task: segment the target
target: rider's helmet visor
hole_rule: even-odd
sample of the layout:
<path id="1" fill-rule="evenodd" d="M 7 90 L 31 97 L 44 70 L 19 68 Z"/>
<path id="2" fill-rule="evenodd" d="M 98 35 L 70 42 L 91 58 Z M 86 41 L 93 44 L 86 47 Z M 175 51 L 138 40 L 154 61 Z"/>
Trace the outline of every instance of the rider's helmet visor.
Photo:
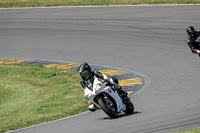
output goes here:
<path id="1" fill-rule="evenodd" d="M 82 71 L 84 72 L 80 72 L 80 75 L 83 80 L 88 80 L 89 76 L 89 72 L 87 71 Z"/>

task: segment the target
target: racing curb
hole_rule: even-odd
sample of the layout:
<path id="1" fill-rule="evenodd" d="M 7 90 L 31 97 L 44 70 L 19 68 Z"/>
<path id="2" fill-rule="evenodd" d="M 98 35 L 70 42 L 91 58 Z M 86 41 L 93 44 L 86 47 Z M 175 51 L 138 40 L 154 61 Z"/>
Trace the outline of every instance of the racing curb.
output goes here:
<path id="1" fill-rule="evenodd" d="M 101 73 L 106 75 L 109 77 L 114 77 L 118 78 L 120 86 L 121 86 L 123 90 L 127 92 L 129 97 L 131 97 L 142 91 L 147 88 L 150 84 L 150 80 L 146 75 L 139 73 L 135 72 L 120 68 L 108 66 L 96 65 L 90 64 L 92 70 L 96 70 L 101 72 Z M 41 60 L 23 59 L 14 59 L 4 58 L 0 58 L 0 64 L 17 64 L 15 63 L 22 64 L 23 64 L 42 65 L 49 68 L 57 68 L 65 70 L 77 70 L 81 63 L 77 63 L 58 61 L 51 61 Z"/>

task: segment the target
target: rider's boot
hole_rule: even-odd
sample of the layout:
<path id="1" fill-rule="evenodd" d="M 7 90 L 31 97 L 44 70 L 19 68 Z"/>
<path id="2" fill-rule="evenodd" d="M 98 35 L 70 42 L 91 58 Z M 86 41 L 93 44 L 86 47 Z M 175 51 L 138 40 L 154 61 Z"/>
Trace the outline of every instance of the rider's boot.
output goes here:
<path id="1" fill-rule="evenodd" d="M 89 109 L 92 113 L 93 112 L 95 111 L 99 108 L 94 105 L 95 104 L 90 103 L 89 104 Z"/>
<path id="2" fill-rule="evenodd" d="M 197 54 L 197 50 L 193 48 L 191 48 L 191 52 L 194 54 Z"/>
<path id="3" fill-rule="evenodd" d="M 117 88 L 117 90 L 123 101 L 129 100 L 128 95 L 128 93 L 122 90 L 121 86 L 118 90 Z"/>

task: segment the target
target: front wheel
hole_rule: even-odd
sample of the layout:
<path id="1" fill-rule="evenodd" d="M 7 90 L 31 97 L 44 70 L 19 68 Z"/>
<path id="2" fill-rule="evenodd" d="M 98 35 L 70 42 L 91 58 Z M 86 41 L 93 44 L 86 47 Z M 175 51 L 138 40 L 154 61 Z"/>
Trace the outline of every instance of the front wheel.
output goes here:
<path id="1" fill-rule="evenodd" d="M 123 112 L 127 114 L 132 114 L 134 111 L 134 106 L 132 102 L 129 100 L 131 99 L 127 100 L 126 100 L 125 104 L 126 106 L 126 110 Z"/>
<path id="2" fill-rule="evenodd" d="M 97 102 L 101 108 L 109 117 L 113 118 L 117 118 L 118 116 L 116 107 L 113 106 L 115 105 L 111 106 L 109 104 L 109 102 L 108 104 L 104 98 L 99 98 Z"/>

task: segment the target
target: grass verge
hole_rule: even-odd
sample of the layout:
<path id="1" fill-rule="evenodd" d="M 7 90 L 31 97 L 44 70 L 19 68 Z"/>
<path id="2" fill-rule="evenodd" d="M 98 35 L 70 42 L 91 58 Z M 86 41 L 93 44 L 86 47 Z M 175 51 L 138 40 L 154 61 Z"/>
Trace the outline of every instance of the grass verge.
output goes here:
<path id="1" fill-rule="evenodd" d="M 196 129 L 183 130 L 176 132 L 173 133 L 200 133 L 200 128 Z"/>
<path id="2" fill-rule="evenodd" d="M 199 4 L 200 2 L 200 0 L 0 0 L 0 8 L 7 8 L 24 7 L 40 7 L 57 6 L 80 6 L 97 5 L 131 5 L 148 4 Z"/>
<path id="3" fill-rule="evenodd" d="M 46 68 L 42 65 L 16 64 L 12 65 L 0 64 L 0 133 L 7 131 L 21 128 L 45 122 L 54 120 L 72 115 L 78 114 L 87 110 L 88 110 L 87 103 L 86 99 L 83 96 L 83 92 L 81 87 L 79 83 L 80 78 L 75 70 L 69 70 L 64 72 L 60 69 Z"/>

